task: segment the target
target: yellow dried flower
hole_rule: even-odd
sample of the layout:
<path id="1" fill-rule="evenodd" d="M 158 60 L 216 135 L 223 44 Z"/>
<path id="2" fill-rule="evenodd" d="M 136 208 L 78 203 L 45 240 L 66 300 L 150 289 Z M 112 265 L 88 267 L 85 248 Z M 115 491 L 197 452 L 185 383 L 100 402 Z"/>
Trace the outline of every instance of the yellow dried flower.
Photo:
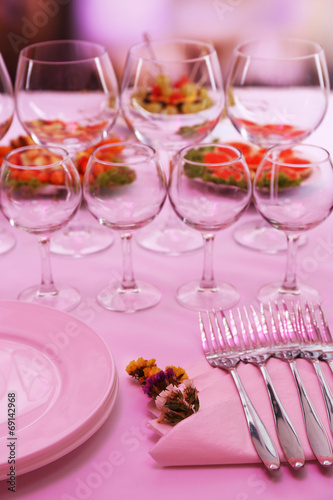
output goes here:
<path id="1" fill-rule="evenodd" d="M 137 367 L 140 368 L 144 368 L 148 366 L 154 366 L 156 362 L 156 360 L 154 359 L 146 360 L 142 357 L 139 357 L 137 361 Z"/>
<path id="2" fill-rule="evenodd" d="M 136 371 L 137 367 L 137 363 L 133 360 L 127 365 L 126 369 L 127 373 L 131 374 L 132 373 Z"/>
<path id="3" fill-rule="evenodd" d="M 150 377 L 155 374 L 161 371 L 161 369 L 156 366 L 150 366 L 152 367 L 147 367 L 143 369 L 144 373 L 144 377 L 146 378 Z"/>
<path id="4" fill-rule="evenodd" d="M 141 357 L 137 359 L 136 363 L 138 368 L 144 368 L 147 364 L 147 360 L 146 360 L 142 357 Z"/>
<path id="5" fill-rule="evenodd" d="M 171 368 L 174 372 L 178 381 L 183 381 L 189 378 L 188 377 L 188 376 L 183 368 L 179 367 L 176 367 L 172 365 L 168 366 L 164 369 L 166 370 L 169 368 Z"/>
<path id="6" fill-rule="evenodd" d="M 147 360 L 142 357 L 135 361 L 133 360 L 127 365 L 126 370 L 129 375 L 137 379 L 143 384 L 148 375 L 145 375 L 145 371 L 152 370 L 154 369 L 153 374 L 161 370 L 156 367 L 156 360 L 154 359 Z"/>

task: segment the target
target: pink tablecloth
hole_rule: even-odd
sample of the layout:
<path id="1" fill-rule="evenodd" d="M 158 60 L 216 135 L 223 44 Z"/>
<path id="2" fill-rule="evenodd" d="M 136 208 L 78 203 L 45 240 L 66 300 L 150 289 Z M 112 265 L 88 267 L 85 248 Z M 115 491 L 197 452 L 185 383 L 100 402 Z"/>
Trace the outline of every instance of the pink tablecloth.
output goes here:
<path id="1" fill-rule="evenodd" d="M 331 496 L 333 469 L 324 470 L 312 462 L 307 464 L 304 470 L 294 473 L 285 464 L 278 473 L 270 475 L 259 465 L 161 468 L 148 453 L 157 438 L 146 425 L 151 416 L 146 407 L 147 398 L 124 371 L 128 362 L 139 357 L 156 358 L 158 365 L 163 367 L 169 364 L 184 366 L 202 356 L 197 314 L 179 306 L 175 299 L 176 288 L 185 282 L 200 276 L 202 265 L 202 253 L 198 251 L 175 258 L 152 253 L 134 245 L 134 264 L 137 277 L 152 282 L 162 290 L 163 298 L 159 305 L 150 310 L 128 315 L 105 311 L 95 302 L 96 293 L 113 277 L 121 273 L 120 243 L 118 239 L 108 251 L 79 260 L 74 260 L 52 256 L 55 281 L 69 282 L 77 287 L 82 295 L 82 303 L 72 314 L 87 323 L 105 339 L 113 353 L 119 374 L 119 395 L 112 414 L 98 432 L 84 444 L 56 462 L 17 478 L 17 490 L 15 494 L 7 491 L 7 484 L 3 481 L 0 485 L 0 498 L 39 500 L 72 500 L 77 499 L 110 500 L 155 498 L 159 500 L 180 499 L 238 500 L 295 498 L 305 500 L 328 500 Z M 261 284 L 281 278 L 284 273 L 286 254 L 264 255 L 237 245 L 232 236 L 234 227 L 219 233 L 216 240 L 215 261 L 216 276 L 235 285 L 241 293 L 241 304 L 248 304 L 255 301 L 255 295 Z M 320 290 L 329 321 L 333 326 L 333 215 L 326 222 L 310 233 L 308 243 L 300 249 L 298 267 L 303 279 Z M 13 229 L 18 242 L 13 251 L 0 257 L 0 299 L 15 299 L 22 289 L 38 281 L 41 272 L 36 238 Z M 333 111 L 309 141 L 332 150 Z M 228 127 L 222 124 L 212 137 L 220 137 Z M 257 215 L 249 211 L 239 223 Z M 16 135 L 18 130 L 15 124 L 9 134 Z M 1 218 L 2 225 L 7 222 Z"/>

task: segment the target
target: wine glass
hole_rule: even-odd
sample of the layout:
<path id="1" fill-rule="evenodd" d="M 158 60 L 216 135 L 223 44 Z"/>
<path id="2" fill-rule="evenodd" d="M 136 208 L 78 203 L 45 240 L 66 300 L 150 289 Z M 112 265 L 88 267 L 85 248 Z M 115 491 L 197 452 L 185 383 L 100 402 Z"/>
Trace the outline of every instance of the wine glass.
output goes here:
<path id="1" fill-rule="evenodd" d="M 14 105 L 13 90 L 11 82 L 5 63 L 1 54 L 0 55 L 0 140 L 4 137 L 8 130 L 12 122 L 14 111 Z M 11 233 L 2 227 L 0 227 L 0 255 L 5 253 L 12 249 L 15 244 L 15 238 Z"/>
<path id="2" fill-rule="evenodd" d="M 176 298 L 181 305 L 194 310 L 207 310 L 215 308 L 229 308 L 236 304 L 239 299 L 239 294 L 234 287 L 226 283 L 217 282 L 214 277 L 212 257 L 214 240 L 216 232 L 228 227 L 239 219 L 249 204 L 251 197 L 251 182 L 249 169 L 240 150 L 230 146 L 213 143 L 200 144 L 182 149 L 176 156 L 174 166 L 169 183 L 169 196 L 173 209 L 181 220 L 201 233 L 204 241 L 204 265 L 201 279 L 187 283 L 179 288 Z"/>
<path id="3" fill-rule="evenodd" d="M 80 206 L 81 198 L 81 185 L 78 173 L 68 153 L 62 148 L 47 148 L 42 146 L 34 145 L 16 149 L 6 155 L 1 168 L 0 200 L 2 212 L 12 225 L 31 234 L 35 234 L 38 238 L 41 255 L 42 276 L 40 285 L 30 287 L 22 292 L 19 296 L 19 300 L 38 303 L 66 311 L 73 309 L 80 301 L 80 294 L 76 289 L 68 286 L 56 286 L 53 280 L 50 262 L 50 236 L 56 231 L 64 227 L 73 217 Z"/>
<path id="4" fill-rule="evenodd" d="M 199 142 L 208 135 L 218 122 L 224 105 L 224 96 L 221 71 L 215 49 L 211 44 L 197 41 L 178 39 L 169 39 L 165 40 L 149 40 L 133 46 L 129 51 L 121 84 L 121 108 L 127 121 L 139 140 L 150 145 L 159 152 L 167 173 L 176 152 L 185 146 Z M 137 241 L 144 247 L 151 250 L 175 255 L 184 252 L 193 250 L 202 246 L 202 240 L 196 232 L 188 228 L 175 217 L 170 209 L 166 220 L 158 219 L 155 225 L 140 231 L 137 236 Z"/>
<path id="5" fill-rule="evenodd" d="M 97 299 L 100 304 L 108 310 L 125 312 L 132 312 L 151 307 L 160 302 L 161 294 L 154 285 L 135 280 L 132 265 L 131 246 L 133 233 L 140 228 L 153 221 L 162 208 L 167 194 L 165 176 L 154 149 L 146 145 L 128 142 L 117 144 L 117 146 L 107 145 L 101 146 L 94 151 L 90 158 L 84 178 L 83 189 L 84 198 L 91 213 L 101 224 L 120 233 L 122 245 L 123 267 L 122 281 L 112 282 L 98 294 Z"/>
<path id="6" fill-rule="evenodd" d="M 309 40 L 290 38 L 273 38 L 271 39 L 256 39 L 243 42 L 235 48 L 227 76 L 226 89 L 227 100 L 226 104 L 228 117 L 244 139 L 265 149 L 276 145 L 284 145 L 304 140 L 319 126 L 326 112 L 329 94 L 329 79 L 324 51 L 320 45 Z M 280 237 L 279 233 L 262 221 L 250 221 L 238 227 L 234 234 L 236 242 L 253 249 L 273 253 L 286 249 L 285 239 Z"/>
<path id="7" fill-rule="evenodd" d="M 114 123 L 117 116 L 118 104 L 118 96 L 117 83 L 111 62 L 105 48 L 97 44 L 78 40 L 62 40 L 38 43 L 27 47 L 20 52 L 16 80 L 16 99 L 18 115 L 23 126 L 35 142 L 43 145 L 64 147 L 74 159 L 76 154 L 100 142 L 106 135 Z M 79 257 L 94 253 L 109 247 L 114 241 L 112 234 L 95 225 L 74 221 L 66 229 L 53 237 L 51 241 L 51 251 L 58 254 Z"/>
<path id="8" fill-rule="evenodd" d="M 298 282 L 296 271 L 296 260 L 298 239 L 303 232 L 315 227 L 326 219 L 331 213 L 333 206 L 333 169 L 329 153 L 324 149 L 318 146 L 295 143 L 287 147 L 283 146 L 276 146 L 267 151 L 256 173 L 253 190 L 254 201 L 258 211 L 267 222 L 286 235 L 288 244 L 286 273 L 283 281 L 266 285 L 259 290 L 258 299 L 264 303 L 282 299 L 287 300 L 303 299 L 315 303 L 320 302 L 320 296 L 318 292 L 307 284 Z"/>

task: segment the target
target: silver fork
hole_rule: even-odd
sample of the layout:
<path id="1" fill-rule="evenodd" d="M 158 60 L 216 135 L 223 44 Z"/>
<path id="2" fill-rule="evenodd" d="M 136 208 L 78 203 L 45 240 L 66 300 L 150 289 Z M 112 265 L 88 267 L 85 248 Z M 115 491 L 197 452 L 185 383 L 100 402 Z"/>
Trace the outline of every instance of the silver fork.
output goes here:
<path id="1" fill-rule="evenodd" d="M 232 310 L 230 310 L 231 323 L 232 329 L 236 328 L 235 334 L 240 330 L 244 343 L 245 350 L 241 357 L 242 361 L 253 364 L 259 368 L 265 382 L 270 400 L 277 433 L 281 447 L 287 460 L 293 468 L 298 469 L 304 465 L 305 461 L 304 451 L 296 432 L 285 410 L 275 389 L 268 370 L 266 366 L 266 362 L 272 355 L 271 350 L 271 346 L 267 332 L 268 330 L 265 322 L 261 322 L 253 306 L 250 306 L 250 314 L 252 321 L 250 320 L 249 313 L 244 306 L 242 314 L 238 308 L 238 318 L 239 328 L 237 329 L 233 315 Z M 244 325 L 243 316 L 245 317 L 245 323 Z"/>
<path id="2" fill-rule="evenodd" d="M 323 396 L 330 426 L 331 431 L 333 434 L 333 394 L 326 380 L 319 360 L 323 353 L 323 347 L 321 339 L 320 330 L 313 305 L 305 303 L 303 308 L 297 303 L 295 314 L 296 322 L 295 322 L 304 343 L 301 347 L 301 356 L 310 361 L 313 365 L 317 375 Z"/>
<path id="3" fill-rule="evenodd" d="M 333 337 L 329 327 L 328 323 L 321 305 L 318 305 L 318 310 L 320 318 L 320 326 L 317 321 L 317 332 L 321 340 L 322 352 L 320 359 L 328 363 L 333 373 Z"/>
<path id="4" fill-rule="evenodd" d="M 278 358 L 288 362 L 295 380 L 299 396 L 306 431 L 309 443 L 314 454 L 320 464 L 324 466 L 329 466 L 333 464 L 333 453 L 331 443 L 325 430 L 305 389 L 297 367 L 296 360 L 300 353 L 300 349 L 286 304 L 282 302 L 282 311 L 280 311 L 278 304 L 274 304 L 275 313 L 274 315 L 272 305 L 268 304 L 271 323 L 272 333 L 274 340 L 274 355 Z"/>
<path id="5" fill-rule="evenodd" d="M 231 374 L 239 394 L 249 429 L 251 439 L 259 457 L 267 469 L 271 471 L 279 469 L 280 463 L 278 452 L 265 427 L 247 394 L 237 370 L 237 365 L 240 361 L 240 355 L 241 351 L 235 342 L 226 318 L 222 310 L 220 311 L 222 322 L 221 328 L 216 311 L 207 312 L 207 317 L 209 328 L 209 335 L 207 334 L 201 312 L 199 315 L 199 320 L 203 350 L 207 361 L 213 366 L 227 371 Z M 213 324 L 211 316 L 213 316 L 215 327 Z"/>

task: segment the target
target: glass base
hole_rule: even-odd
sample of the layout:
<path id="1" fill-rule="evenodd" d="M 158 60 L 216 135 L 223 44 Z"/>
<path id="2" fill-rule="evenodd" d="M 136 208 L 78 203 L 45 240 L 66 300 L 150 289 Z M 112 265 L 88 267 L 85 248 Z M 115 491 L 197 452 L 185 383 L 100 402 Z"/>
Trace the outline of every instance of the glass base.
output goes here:
<path id="1" fill-rule="evenodd" d="M 227 309 L 233 307 L 239 300 L 240 296 L 237 290 L 233 286 L 226 283 L 222 283 L 220 282 L 216 283 L 216 287 L 212 289 L 204 289 L 200 287 L 200 281 L 196 280 L 185 284 L 178 289 L 176 297 L 177 301 L 183 306 L 189 309 L 199 311 L 217 309 Z"/>
<path id="2" fill-rule="evenodd" d="M 317 290 L 303 283 L 298 283 L 297 289 L 293 291 L 285 291 L 282 287 L 282 282 L 278 282 L 265 285 L 258 291 L 257 297 L 260 302 L 264 304 L 273 303 L 276 301 L 299 301 L 301 302 L 306 301 L 312 303 L 319 304 L 321 301 L 321 297 Z"/>
<path id="3" fill-rule="evenodd" d="M 200 233 L 193 233 L 185 227 L 184 229 L 180 228 L 158 229 L 154 231 L 152 227 L 146 229 L 137 233 L 136 239 L 140 246 L 148 250 L 166 254 L 173 256 L 179 255 L 183 253 L 189 252 L 202 248 L 203 242 Z"/>
<path id="4" fill-rule="evenodd" d="M 4 254 L 8 252 L 15 246 L 16 242 L 16 240 L 14 236 L 8 231 L 0 227 L 0 255 Z"/>
<path id="5" fill-rule="evenodd" d="M 80 303 L 81 299 L 80 293 L 74 288 L 69 286 L 57 286 L 57 293 L 53 295 L 42 295 L 39 293 L 40 287 L 39 285 L 28 288 L 19 294 L 18 300 L 36 303 L 40 305 L 48 306 L 63 311 L 69 311 L 73 309 Z"/>
<path id="6" fill-rule="evenodd" d="M 147 250 L 159 253 L 163 253 L 172 256 L 176 256 L 185 253 L 197 250 L 203 247 L 203 239 L 201 233 L 189 227 L 177 217 L 168 200 L 164 206 L 160 215 L 150 224 L 137 232 L 135 237 L 138 244 Z"/>
<path id="7" fill-rule="evenodd" d="M 52 253 L 59 255 L 79 258 L 100 252 L 110 247 L 114 241 L 114 237 L 110 230 L 98 226 L 83 224 L 70 224 L 62 231 L 58 232 L 52 236 L 50 249 Z"/>
<path id="8" fill-rule="evenodd" d="M 238 226 L 233 235 L 236 242 L 245 247 L 265 253 L 269 253 L 272 254 L 287 250 L 287 241 L 285 233 L 276 229 L 268 224 L 267 222 L 261 219 L 256 220 L 251 220 Z M 301 246 L 305 244 L 307 240 L 305 235 L 302 235 L 299 240 L 298 246 Z"/>
<path id="9" fill-rule="evenodd" d="M 161 293 L 155 286 L 138 280 L 136 289 L 123 289 L 120 282 L 113 282 L 99 292 L 97 300 L 100 305 L 106 309 L 113 311 L 130 313 L 152 307 L 159 303 L 161 299 Z"/>

